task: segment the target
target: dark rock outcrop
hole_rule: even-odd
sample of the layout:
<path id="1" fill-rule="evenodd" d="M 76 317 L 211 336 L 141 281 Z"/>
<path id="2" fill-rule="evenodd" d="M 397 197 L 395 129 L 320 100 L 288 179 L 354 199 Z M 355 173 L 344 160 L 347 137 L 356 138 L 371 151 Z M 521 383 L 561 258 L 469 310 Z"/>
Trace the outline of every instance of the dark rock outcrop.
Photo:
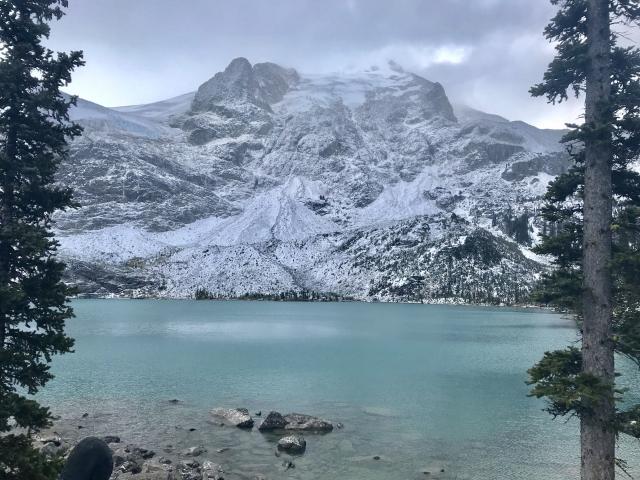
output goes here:
<path id="1" fill-rule="evenodd" d="M 258 428 L 261 432 L 266 432 L 288 430 L 292 430 L 316 432 L 330 432 L 334 428 L 331 422 L 309 415 L 294 413 L 283 415 L 276 411 L 271 411 L 265 418 Z"/>
<path id="2" fill-rule="evenodd" d="M 66 462 L 61 476 L 61 480 L 108 480 L 112 474 L 113 468 L 113 460 L 112 453 L 107 444 L 101 439 L 94 437 L 87 437 L 78 443 L 71 452 Z"/>
<path id="3" fill-rule="evenodd" d="M 570 158 L 567 153 L 565 156 L 556 154 L 554 155 L 541 155 L 531 159 L 518 161 L 514 162 L 505 169 L 501 176 L 504 180 L 511 181 L 521 181 L 528 177 L 537 175 L 542 172 L 552 176 L 555 176 L 564 173 L 568 168 L 570 164 Z"/>
<path id="4" fill-rule="evenodd" d="M 280 413 L 275 411 L 271 411 L 264 419 L 258 428 L 261 431 L 268 431 L 281 430 L 285 428 L 288 422 Z"/>
<path id="5" fill-rule="evenodd" d="M 300 80 L 296 70 L 284 68 L 272 63 L 265 63 L 253 65 L 245 58 L 240 57 L 233 60 L 224 71 L 217 74 L 199 87 L 192 104 L 192 111 L 194 112 L 210 110 L 218 105 L 231 102 L 249 103 L 270 111 L 270 104 L 280 101 L 293 85 Z"/>
<path id="6" fill-rule="evenodd" d="M 284 427 L 287 430 L 310 431 L 315 432 L 329 432 L 333 430 L 333 424 L 330 422 L 313 416 L 295 413 L 284 415 L 284 417 L 288 424 Z"/>

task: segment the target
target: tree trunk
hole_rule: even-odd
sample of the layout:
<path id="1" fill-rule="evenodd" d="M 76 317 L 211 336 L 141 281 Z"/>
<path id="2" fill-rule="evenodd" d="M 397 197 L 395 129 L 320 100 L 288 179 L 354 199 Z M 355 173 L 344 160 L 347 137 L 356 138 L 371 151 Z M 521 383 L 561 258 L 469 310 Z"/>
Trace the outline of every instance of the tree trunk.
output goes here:
<path id="1" fill-rule="evenodd" d="M 612 154 L 609 104 L 611 87 L 610 70 L 611 51 L 609 9 L 608 0 L 588 0 L 587 36 L 590 66 L 587 74 L 585 116 L 585 123 L 594 129 L 585 142 L 584 234 L 584 318 L 582 340 L 583 372 L 596 376 L 604 383 L 614 385 L 614 359 L 611 332 L 612 308 L 610 263 L 611 257 L 612 185 Z M 615 412 L 613 396 L 594 401 L 590 406 L 592 412 L 581 419 L 581 480 L 613 480 L 615 476 L 615 432 L 612 424 Z"/>

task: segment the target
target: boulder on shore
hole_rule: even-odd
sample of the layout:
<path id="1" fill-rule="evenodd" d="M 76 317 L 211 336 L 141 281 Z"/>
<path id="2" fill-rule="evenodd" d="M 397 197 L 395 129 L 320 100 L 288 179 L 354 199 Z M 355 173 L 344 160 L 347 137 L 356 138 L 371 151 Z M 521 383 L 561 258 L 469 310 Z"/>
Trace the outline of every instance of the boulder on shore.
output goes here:
<path id="1" fill-rule="evenodd" d="M 299 454 L 303 453 L 306 449 L 306 440 L 300 435 L 290 435 L 280 439 L 277 445 L 278 450 L 286 452 L 292 454 Z"/>
<path id="2" fill-rule="evenodd" d="M 71 452 L 65 464 L 62 472 L 60 476 L 61 480 L 84 480 L 88 479 L 99 480 L 108 480 L 112 474 L 113 468 L 113 459 L 112 452 L 106 443 L 101 439 L 93 437 L 87 437 L 78 443 Z"/>
<path id="3" fill-rule="evenodd" d="M 211 415 L 221 418 L 227 423 L 236 427 L 249 429 L 253 427 L 254 421 L 250 415 L 248 409 L 244 408 L 227 409 L 225 408 L 216 408 L 211 411 Z"/>

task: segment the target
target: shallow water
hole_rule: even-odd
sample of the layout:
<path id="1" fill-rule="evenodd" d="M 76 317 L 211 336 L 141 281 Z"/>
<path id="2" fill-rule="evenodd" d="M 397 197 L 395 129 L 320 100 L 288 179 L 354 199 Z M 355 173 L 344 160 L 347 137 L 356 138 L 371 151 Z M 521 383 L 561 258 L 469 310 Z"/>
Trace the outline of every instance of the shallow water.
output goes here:
<path id="1" fill-rule="evenodd" d="M 76 340 L 76 353 L 54 359 L 55 378 L 38 397 L 69 421 L 84 425 L 83 434 L 117 434 L 129 441 L 160 450 L 167 443 L 183 447 L 202 445 L 210 451 L 203 457 L 222 464 L 229 473 L 225 478 L 252 478 L 257 472 L 269 478 L 411 479 L 426 478 L 477 479 L 578 479 L 579 459 L 576 422 L 553 421 L 538 400 L 527 397 L 526 370 L 547 350 L 563 347 L 576 336 L 572 321 L 545 311 L 466 307 L 386 304 L 334 303 L 208 302 L 157 300 L 75 300 L 76 318 L 68 323 L 68 331 Z M 294 460 L 297 468 L 285 472 L 274 453 L 275 437 L 210 424 L 208 410 L 218 406 L 306 413 L 343 423 L 345 427 L 327 435 L 307 436 L 307 454 Z M 638 474 L 637 444 L 623 443 L 621 454 Z M 167 402 L 174 397 L 182 401 L 175 406 Z M 84 411 L 90 418 L 79 418 Z"/>

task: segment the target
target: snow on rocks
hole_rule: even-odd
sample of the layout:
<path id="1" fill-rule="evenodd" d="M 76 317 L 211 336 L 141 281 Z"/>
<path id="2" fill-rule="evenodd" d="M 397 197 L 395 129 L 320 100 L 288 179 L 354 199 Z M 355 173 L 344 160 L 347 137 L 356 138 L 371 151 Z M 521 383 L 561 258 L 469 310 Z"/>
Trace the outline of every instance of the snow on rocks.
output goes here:
<path id="1" fill-rule="evenodd" d="M 299 454 L 303 453 L 306 449 L 306 441 L 302 435 L 289 435 L 280 439 L 277 444 L 277 449 L 292 454 Z"/>
<path id="2" fill-rule="evenodd" d="M 222 419 L 226 423 L 244 429 L 250 429 L 254 426 L 254 421 L 250 415 L 248 410 L 244 408 L 235 408 L 231 409 L 227 408 L 216 408 L 210 411 L 212 416 Z"/>
<path id="3" fill-rule="evenodd" d="M 545 266 L 529 253 L 542 226 L 534 216 L 548 182 L 565 169 L 568 163 L 559 141 L 563 132 L 544 130 L 450 103 L 442 86 L 410 73 L 394 64 L 371 69 L 324 75 L 306 75 L 272 64 L 251 65 L 247 59 L 237 59 L 194 93 L 152 104 L 111 109 L 83 101 L 70 114 L 85 127 L 85 134 L 71 144 L 71 158 L 60 167 L 59 181 L 74 188 L 82 208 L 56 215 L 61 254 L 70 264 L 69 276 L 89 295 L 190 297 L 200 288 L 223 297 L 308 290 L 334 293 L 366 300 L 415 301 L 512 301 L 526 291 Z M 500 267 L 477 256 L 477 250 L 455 246 L 453 237 L 477 238 L 479 229 L 489 233 L 484 251 L 500 250 Z M 521 214 L 528 218 L 532 242 L 518 244 L 505 225 Z M 514 283 L 522 271 L 533 272 Z M 440 266 L 455 263 L 453 271 Z M 461 291 L 449 292 L 451 283 Z"/>

